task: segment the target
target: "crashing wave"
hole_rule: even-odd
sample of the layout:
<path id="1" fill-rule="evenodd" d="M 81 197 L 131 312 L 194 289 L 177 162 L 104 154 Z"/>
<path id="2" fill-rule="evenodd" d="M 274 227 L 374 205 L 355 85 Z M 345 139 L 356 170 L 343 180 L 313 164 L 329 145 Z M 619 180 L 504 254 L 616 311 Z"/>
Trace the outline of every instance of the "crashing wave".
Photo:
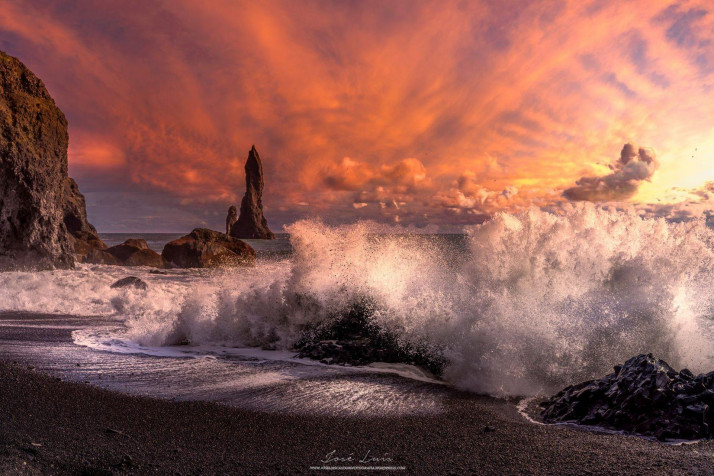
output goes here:
<path id="1" fill-rule="evenodd" d="M 376 234 L 368 223 L 334 227 L 312 220 L 299 221 L 288 228 L 294 252 L 289 260 L 261 263 L 257 268 L 180 277 L 152 277 L 148 291 L 119 290 L 108 293 L 104 286 L 81 284 L 83 295 L 74 297 L 73 311 L 85 300 L 104 314 L 107 308 L 120 309 L 128 330 L 124 337 L 145 346 L 169 345 L 180 341 L 231 346 L 267 346 L 290 350 L 308 333 L 329 325 L 366 299 L 370 302 L 369 324 L 395 338 L 399 345 L 417 347 L 446 360 L 443 378 L 456 386 L 473 391 L 499 395 L 524 395 L 556 390 L 571 382 L 594 378 L 633 355 L 652 352 L 676 366 L 699 371 L 712 367 L 711 298 L 714 281 L 714 233 L 701 221 L 674 223 L 640 217 L 634 210 L 619 210 L 578 203 L 557 213 L 534 209 L 517 214 L 500 213 L 484 224 L 470 228 L 465 236 Z M 13 280 L 5 276 L 1 293 L 18 307 L 29 306 L 30 297 L 12 296 Z M 82 268 L 86 281 L 93 272 Z M 105 273 L 107 268 L 96 268 L 95 274 Z"/>

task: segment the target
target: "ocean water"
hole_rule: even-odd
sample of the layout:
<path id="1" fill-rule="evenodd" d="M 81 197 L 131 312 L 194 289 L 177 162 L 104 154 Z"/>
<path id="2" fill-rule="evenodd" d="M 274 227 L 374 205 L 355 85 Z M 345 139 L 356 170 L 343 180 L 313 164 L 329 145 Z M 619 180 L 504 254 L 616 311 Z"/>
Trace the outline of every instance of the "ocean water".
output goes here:
<path id="1" fill-rule="evenodd" d="M 264 387 L 274 380 L 295 388 L 321 376 L 339 376 L 342 387 L 329 387 L 341 395 L 354 395 L 358 380 L 360 395 L 377 395 L 370 405 L 385 404 L 383 380 L 371 381 L 365 388 L 363 371 L 296 361 L 291 349 L 306 328 L 334 319 L 367 298 L 373 305 L 372 322 L 397 335 L 403 343 L 419 344 L 445 357 L 447 365 L 441 381 L 448 386 L 497 396 L 530 395 L 552 392 L 577 381 L 600 376 L 635 354 L 651 352 L 676 367 L 687 367 L 696 373 L 714 369 L 712 322 L 714 314 L 714 232 L 702 221 L 679 223 L 643 218 L 632 210 L 615 210 L 579 203 L 557 214 L 534 209 L 515 214 L 502 213 L 480 226 L 469 227 L 460 235 L 379 234 L 367 223 L 335 227 L 311 220 L 295 222 L 279 240 L 250 242 L 260 253 L 257 267 L 219 270 L 168 270 L 159 275 L 150 269 L 84 265 L 73 271 L 0 273 L 0 311 L 23 311 L 71 316 L 89 323 L 71 334 L 75 347 L 110 361 L 131 358 L 136 372 L 158 365 L 154 359 L 211 358 L 210 370 L 191 369 L 197 382 L 215 381 L 217 375 L 234 375 L 251 361 L 250 379 Z M 396 373 L 416 381 L 433 381 L 432 377 L 407 366 L 376 366 L 367 369 L 369 373 Z M 114 281 L 128 275 L 137 275 L 149 284 L 148 290 L 109 288 Z M 226 376 L 219 387 L 222 396 L 243 391 L 248 381 Z M 414 403 L 413 391 L 390 399 L 422 409 L 437 405 L 428 399 Z M 145 235 L 155 250 L 176 235 Z M 109 245 L 127 238 L 117 235 L 103 235 Z M 242 362 L 231 368 L 215 362 Z M 190 346 L 174 345 L 189 338 Z M 277 351 L 262 350 L 268 344 Z"/>
<path id="2" fill-rule="evenodd" d="M 137 238 L 146 240 L 148 247 L 158 253 L 161 253 L 165 244 L 186 235 L 183 233 L 100 233 L 100 238 L 110 247 L 120 244 L 129 239 L 133 238 Z M 285 256 L 290 254 L 292 250 L 288 234 L 284 233 L 278 233 L 275 240 L 244 240 L 252 246 L 261 257 L 278 256 Z"/>

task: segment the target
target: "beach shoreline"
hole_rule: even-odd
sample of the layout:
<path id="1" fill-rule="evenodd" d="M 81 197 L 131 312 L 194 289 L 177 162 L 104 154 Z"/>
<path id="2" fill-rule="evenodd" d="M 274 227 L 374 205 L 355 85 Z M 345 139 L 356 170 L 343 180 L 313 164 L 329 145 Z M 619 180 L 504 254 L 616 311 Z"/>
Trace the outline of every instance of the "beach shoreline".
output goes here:
<path id="1" fill-rule="evenodd" d="M 33 369 L 29 362 L 0 360 L 0 473 L 5 474 L 281 474 L 332 473 L 310 468 L 330 465 L 376 465 L 403 468 L 378 473 L 411 474 L 580 474 L 584 473 L 655 474 L 710 474 L 714 447 L 709 442 L 678 447 L 628 436 L 596 434 L 570 428 L 534 424 L 525 420 L 512 402 L 455 391 L 444 413 L 432 415 L 364 418 L 265 413 L 198 401 L 174 402 L 152 398 L 132 396 L 76 382 L 69 382 Z M 342 460 L 353 457 L 353 464 Z"/>

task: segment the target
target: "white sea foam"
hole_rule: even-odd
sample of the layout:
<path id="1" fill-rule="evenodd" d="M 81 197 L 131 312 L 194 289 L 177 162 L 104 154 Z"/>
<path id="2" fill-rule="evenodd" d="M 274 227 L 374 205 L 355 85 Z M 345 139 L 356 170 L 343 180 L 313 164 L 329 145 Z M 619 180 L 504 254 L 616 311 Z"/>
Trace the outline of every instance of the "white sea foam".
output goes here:
<path id="1" fill-rule="evenodd" d="M 466 239 L 458 242 L 445 236 L 375 235 L 366 223 L 332 228 L 317 221 L 301 221 L 289 227 L 294 254 L 290 259 L 261 263 L 257 268 L 222 271 L 177 271 L 164 275 L 149 274 L 147 269 L 84 266 L 73 272 L 0 274 L 0 305 L 2 309 L 87 315 L 102 314 L 124 320 L 124 330 L 114 335 L 81 336 L 88 343 L 159 348 L 188 338 L 199 352 L 202 346 L 250 347 L 271 343 L 281 349 L 290 349 L 305 328 L 333 318 L 355 302 L 367 299 L 373 304 L 375 323 L 399 335 L 403 341 L 424 344 L 446 356 L 448 364 L 443 378 L 460 388 L 497 395 L 526 395 L 550 392 L 576 380 L 597 377 L 637 353 L 652 352 L 676 366 L 702 372 L 713 368 L 711 325 L 714 280 L 714 234 L 700 221 L 676 224 L 641 217 L 631 210 L 614 210 L 581 203 L 556 214 L 534 209 L 518 214 L 499 214 L 483 225 L 469 229 Z M 108 288 L 114 280 L 133 273 L 150 283 L 148 291 Z"/>

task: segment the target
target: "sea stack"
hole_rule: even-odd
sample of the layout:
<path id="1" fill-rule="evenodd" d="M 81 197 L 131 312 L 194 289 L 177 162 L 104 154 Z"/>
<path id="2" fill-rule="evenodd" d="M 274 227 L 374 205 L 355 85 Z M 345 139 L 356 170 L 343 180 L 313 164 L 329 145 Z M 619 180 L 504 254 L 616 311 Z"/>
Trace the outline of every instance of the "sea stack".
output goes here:
<path id="1" fill-rule="evenodd" d="M 68 231 L 63 221 L 63 203 L 68 172 L 67 151 L 68 141 L 67 122 L 63 113 L 56 105 L 41 80 L 37 77 L 16 58 L 0 51 L 0 270 L 73 268 L 74 264 L 73 250 Z"/>
<path id="2" fill-rule="evenodd" d="M 237 238 L 244 239 L 275 239 L 273 232 L 268 227 L 267 222 L 263 214 L 262 203 L 262 194 L 264 186 L 262 164 L 258 153 L 254 145 L 250 151 L 245 167 L 246 179 L 246 191 L 241 203 L 239 219 L 233 224 L 230 230 L 230 235 Z"/>

